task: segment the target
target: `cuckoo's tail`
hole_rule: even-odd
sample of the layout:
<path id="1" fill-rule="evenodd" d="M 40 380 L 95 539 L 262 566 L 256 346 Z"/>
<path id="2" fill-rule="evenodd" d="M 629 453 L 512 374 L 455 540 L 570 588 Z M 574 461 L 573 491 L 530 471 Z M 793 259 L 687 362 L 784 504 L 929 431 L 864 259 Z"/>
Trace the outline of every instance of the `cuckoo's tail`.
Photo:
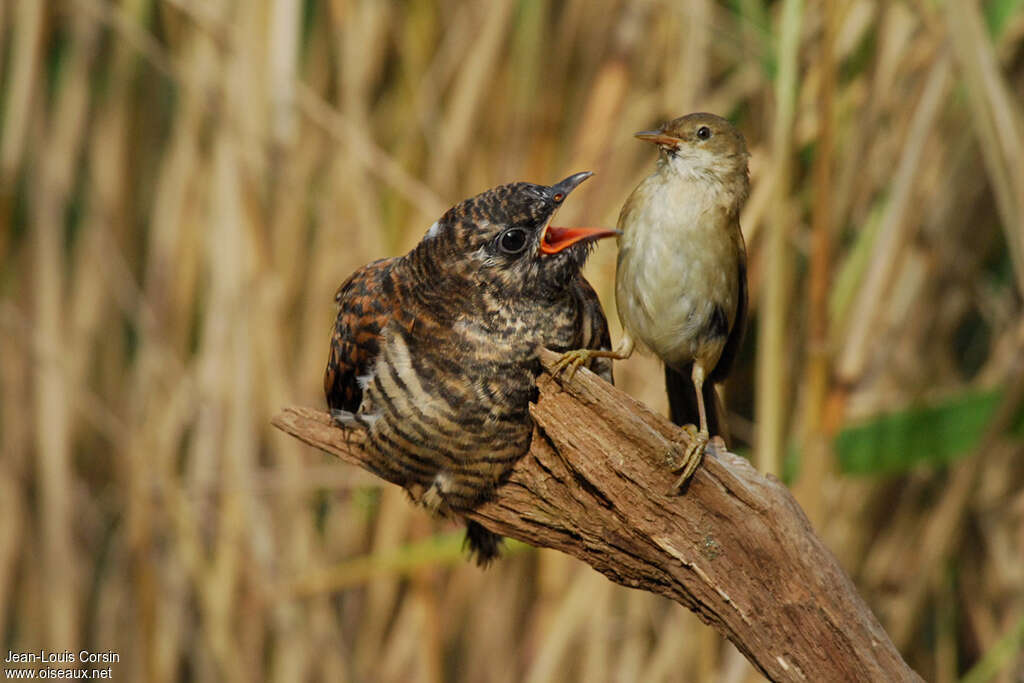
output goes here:
<path id="1" fill-rule="evenodd" d="M 467 519 L 464 547 L 468 547 L 470 556 L 474 557 L 478 566 L 485 567 L 492 561 L 499 556 L 503 537 L 488 530 L 477 522 Z"/>

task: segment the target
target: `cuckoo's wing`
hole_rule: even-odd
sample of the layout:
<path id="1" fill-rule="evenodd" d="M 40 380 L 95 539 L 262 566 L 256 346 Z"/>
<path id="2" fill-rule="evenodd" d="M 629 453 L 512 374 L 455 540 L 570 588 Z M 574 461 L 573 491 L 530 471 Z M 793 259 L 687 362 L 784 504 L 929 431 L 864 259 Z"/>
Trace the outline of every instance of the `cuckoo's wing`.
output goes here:
<path id="1" fill-rule="evenodd" d="M 596 292 L 590 284 L 583 276 L 578 277 L 579 287 L 578 291 L 581 304 L 580 330 L 581 336 L 577 348 L 585 348 L 607 350 L 611 350 L 611 339 L 607 320 Z M 605 358 L 594 358 L 588 363 L 588 368 L 610 383 L 614 384 L 613 372 L 611 359 Z"/>
<path id="2" fill-rule="evenodd" d="M 324 391 L 329 408 L 356 413 L 363 398 L 359 378 L 370 374 L 378 352 L 382 330 L 391 317 L 394 308 L 391 270 L 395 260 L 391 258 L 374 262 L 357 270 L 339 287 L 335 299 L 339 307 L 331 338 L 329 356 L 324 378 Z"/>

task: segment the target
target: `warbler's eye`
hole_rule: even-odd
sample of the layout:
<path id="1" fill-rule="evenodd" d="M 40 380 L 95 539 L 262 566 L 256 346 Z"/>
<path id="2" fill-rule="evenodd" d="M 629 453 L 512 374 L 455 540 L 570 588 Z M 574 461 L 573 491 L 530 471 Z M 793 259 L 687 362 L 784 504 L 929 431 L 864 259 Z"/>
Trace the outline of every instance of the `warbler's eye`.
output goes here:
<path id="1" fill-rule="evenodd" d="M 706 140 L 710 138 L 712 134 L 711 129 L 707 126 L 700 126 L 696 132 L 697 137 L 702 140 Z"/>
<path id="2" fill-rule="evenodd" d="M 523 251 L 527 243 L 527 234 L 525 230 L 520 228 L 510 228 L 499 235 L 498 240 L 498 245 L 501 250 L 508 254 L 517 254 Z"/>

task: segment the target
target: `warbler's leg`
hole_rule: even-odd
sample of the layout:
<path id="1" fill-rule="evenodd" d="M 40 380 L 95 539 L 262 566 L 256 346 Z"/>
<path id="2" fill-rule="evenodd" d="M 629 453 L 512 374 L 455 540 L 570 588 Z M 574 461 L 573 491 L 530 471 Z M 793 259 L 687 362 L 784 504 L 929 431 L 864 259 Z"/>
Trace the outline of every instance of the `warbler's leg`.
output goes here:
<path id="1" fill-rule="evenodd" d="M 700 361 L 694 361 L 691 378 L 696 391 L 700 426 L 699 431 L 689 424 L 684 427 L 690 434 L 691 438 L 688 446 L 674 471 L 681 472 L 680 476 L 670 493 L 678 492 L 699 466 L 705 449 L 710 439 L 706 411 L 702 389 L 705 376 L 703 365 Z"/>
<path id="2" fill-rule="evenodd" d="M 629 358 L 632 354 L 635 344 L 631 337 L 628 333 L 624 333 L 619 345 L 613 350 L 589 349 L 576 349 L 565 352 L 556 362 L 552 368 L 551 375 L 556 376 L 568 368 L 569 372 L 566 379 L 571 380 L 580 366 L 588 363 L 592 358 L 609 358 L 615 360 L 621 360 Z"/>

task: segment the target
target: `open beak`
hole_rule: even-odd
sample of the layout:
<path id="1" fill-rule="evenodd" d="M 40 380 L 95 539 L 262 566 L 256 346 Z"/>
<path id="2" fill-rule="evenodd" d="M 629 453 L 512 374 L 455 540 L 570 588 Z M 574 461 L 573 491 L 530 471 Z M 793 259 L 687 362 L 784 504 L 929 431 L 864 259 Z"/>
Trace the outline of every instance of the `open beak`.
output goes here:
<path id="1" fill-rule="evenodd" d="M 546 229 L 540 247 L 542 253 L 550 255 L 558 253 L 571 246 L 580 242 L 595 240 L 612 236 L 621 235 L 620 231 L 606 228 L 586 227 L 558 227 L 549 225 Z"/>
<path id="2" fill-rule="evenodd" d="M 540 246 L 540 252 L 550 255 L 556 254 L 573 245 L 581 242 L 599 239 L 620 234 L 617 230 L 589 227 L 556 227 L 549 224 L 545 229 Z M 556 193 L 556 199 L 560 202 L 581 183 L 593 175 L 593 172 L 586 171 L 571 175 L 551 187 Z"/>
<path id="3" fill-rule="evenodd" d="M 584 181 L 594 175 L 592 171 L 582 171 L 569 176 L 551 187 L 555 192 L 557 196 L 559 194 L 563 196 L 557 201 L 563 201 L 565 197 Z"/>
<path id="4" fill-rule="evenodd" d="M 659 130 L 652 130 L 648 131 L 639 131 L 633 135 L 638 139 L 660 145 L 675 147 L 679 144 L 680 140 L 674 137 L 667 135 Z"/>

